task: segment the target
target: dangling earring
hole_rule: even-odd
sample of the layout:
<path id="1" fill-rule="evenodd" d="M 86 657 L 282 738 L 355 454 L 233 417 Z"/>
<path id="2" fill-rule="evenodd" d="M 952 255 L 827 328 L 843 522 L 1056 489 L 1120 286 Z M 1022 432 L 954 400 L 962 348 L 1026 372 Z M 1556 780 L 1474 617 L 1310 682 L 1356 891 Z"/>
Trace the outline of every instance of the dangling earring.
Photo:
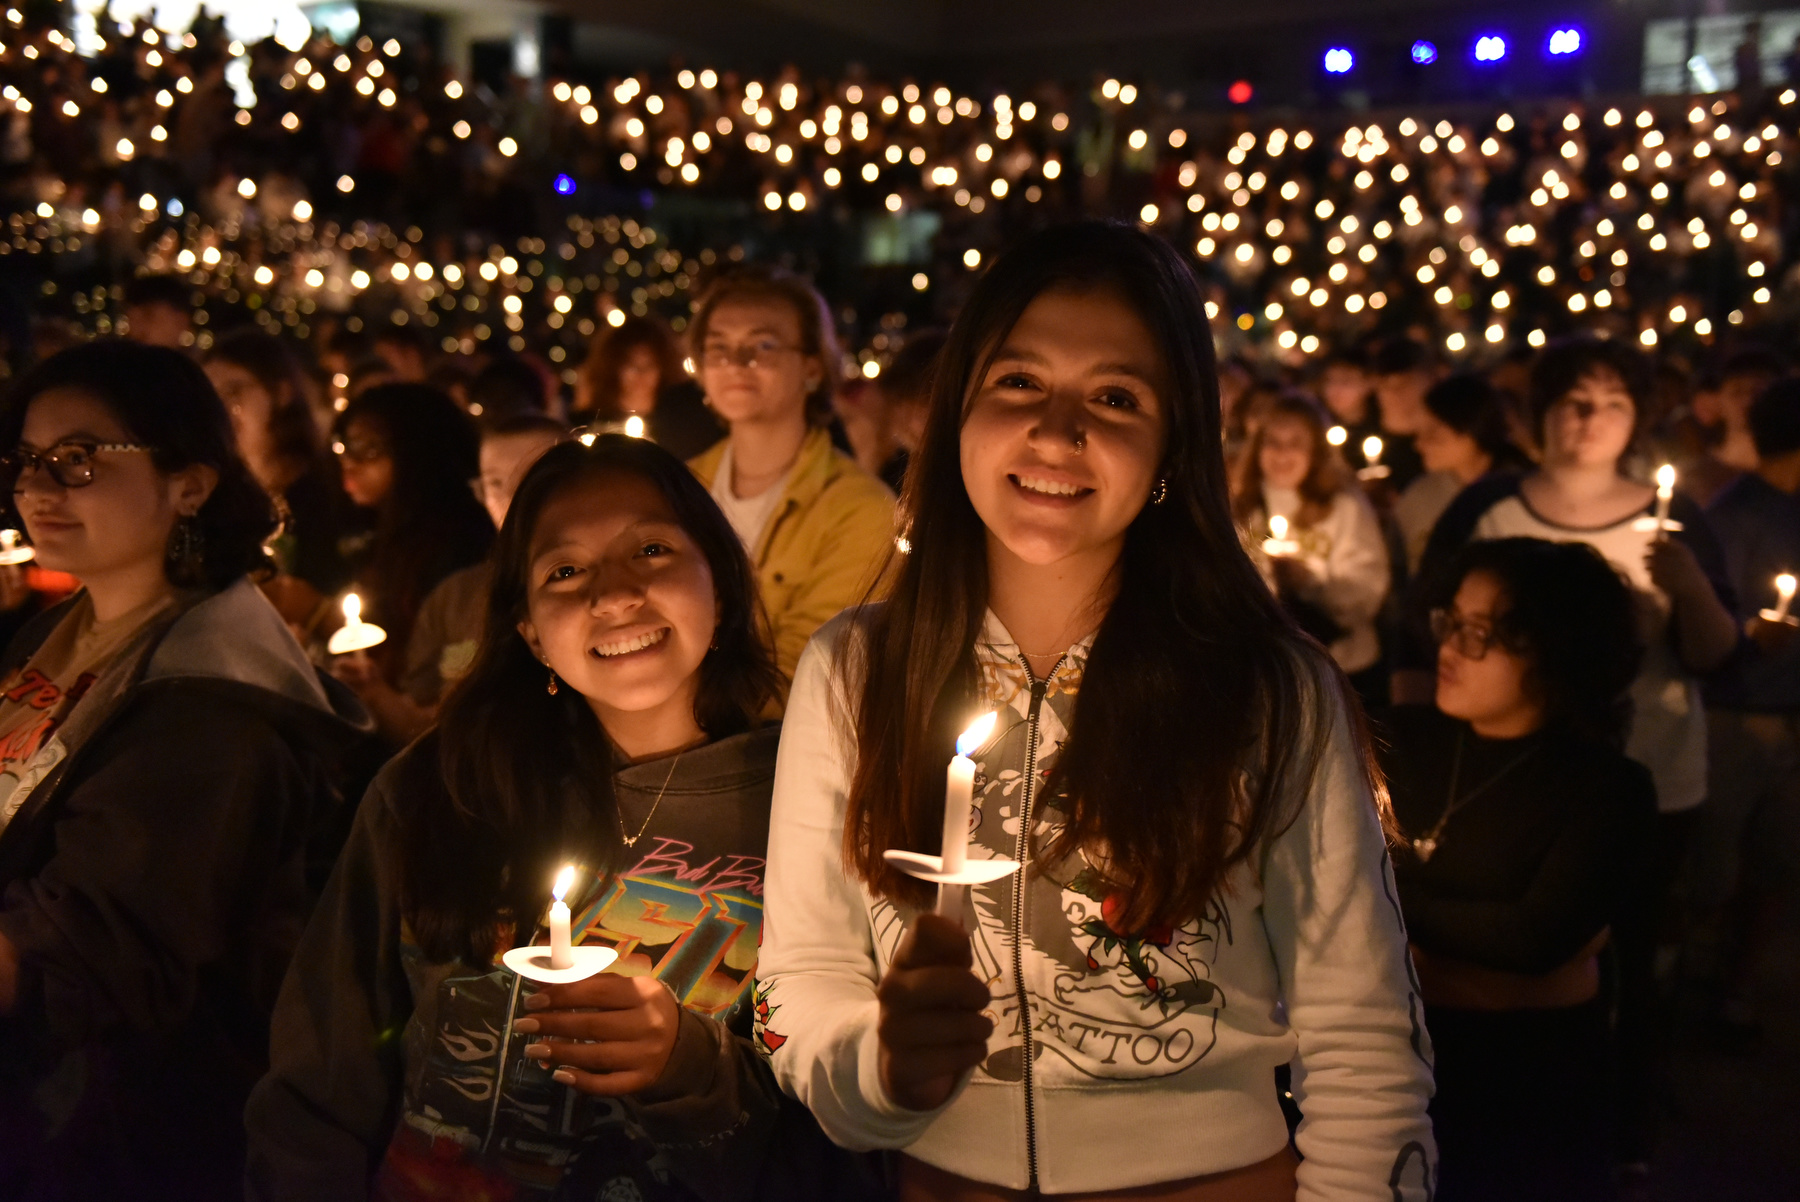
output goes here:
<path id="1" fill-rule="evenodd" d="M 557 695 L 559 690 L 559 685 L 557 676 L 554 670 L 550 668 L 546 690 L 548 695 L 553 696 Z"/>
<path id="2" fill-rule="evenodd" d="M 1166 501 L 1168 495 L 1167 478 L 1159 478 L 1153 488 L 1150 499 L 1152 504 L 1160 505 Z"/>
<path id="3" fill-rule="evenodd" d="M 183 515 L 178 520 L 171 534 L 166 556 L 174 582 L 187 586 L 198 584 L 203 578 L 205 543 L 204 532 L 193 515 Z"/>

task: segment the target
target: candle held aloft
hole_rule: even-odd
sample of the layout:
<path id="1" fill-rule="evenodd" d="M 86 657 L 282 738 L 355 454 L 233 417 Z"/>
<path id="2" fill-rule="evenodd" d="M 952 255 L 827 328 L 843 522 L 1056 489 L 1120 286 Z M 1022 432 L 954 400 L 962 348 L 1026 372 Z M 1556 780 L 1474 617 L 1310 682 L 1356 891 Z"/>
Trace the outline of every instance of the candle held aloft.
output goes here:
<path id="1" fill-rule="evenodd" d="M 380 626 L 362 621 L 360 596 L 353 592 L 346 595 L 342 604 L 345 624 L 332 635 L 328 643 L 328 651 L 335 656 L 361 652 L 385 642 L 388 634 Z"/>
<path id="2" fill-rule="evenodd" d="M 966 867 L 970 817 L 973 809 L 973 788 L 976 766 L 971 756 L 991 736 L 998 714 L 991 711 L 974 721 L 957 739 L 955 755 L 947 768 L 945 802 L 941 847 L 941 871 L 948 875 L 962 873 Z M 963 886 L 940 885 L 937 910 L 941 916 L 956 918 L 961 907 Z"/>
<path id="3" fill-rule="evenodd" d="M 566 865 L 558 874 L 553 885 L 553 901 L 549 911 L 548 923 L 550 936 L 550 968 L 554 970 L 568 969 L 574 965 L 571 935 L 571 915 L 569 907 L 564 899 L 574 880 L 575 867 Z"/>

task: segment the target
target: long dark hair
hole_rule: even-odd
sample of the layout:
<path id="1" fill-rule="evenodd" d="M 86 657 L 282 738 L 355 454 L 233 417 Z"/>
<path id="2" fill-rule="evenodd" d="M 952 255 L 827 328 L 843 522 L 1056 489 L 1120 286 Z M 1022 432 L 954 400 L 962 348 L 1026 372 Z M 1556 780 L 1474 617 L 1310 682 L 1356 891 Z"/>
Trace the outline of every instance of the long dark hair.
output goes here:
<path id="1" fill-rule="evenodd" d="M 341 441 L 353 422 L 371 425 L 392 461 L 392 483 L 378 510 L 373 552 L 359 578 L 373 593 L 372 615 L 389 630 L 393 647 L 404 648 L 420 605 L 433 586 L 452 570 L 479 561 L 492 539 L 492 523 L 469 483 L 479 476 L 479 437 L 474 423 L 445 393 L 426 384 L 392 383 L 373 386 L 350 402 L 334 423 L 334 436 Z"/>
<path id="2" fill-rule="evenodd" d="M 1526 684 L 1543 707 L 1545 723 L 1621 749 L 1632 716 L 1628 690 L 1636 676 L 1645 647 L 1638 637 L 1631 588 L 1596 549 L 1581 542 L 1563 543 L 1518 537 L 1472 542 L 1458 554 L 1434 603 L 1447 607 L 1468 575 L 1479 572 L 1494 577 L 1503 599 L 1492 625 L 1502 646 L 1527 661 Z"/>
<path id="3" fill-rule="evenodd" d="M 629 316 L 617 327 L 602 325 L 593 337 L 587 357 L 579 370 L 586 379 L 592 406 L 589 416 L 598 421 L 616 420 L 626 416 L 619 409 L 621 371 L 628 354 L 639 347 L 648 348 L 658 364 L 658 392 L 681 382 L 686 376 L 674 334 L 655 316 Z"/>
<path id="4" fill-rule="evenodd" d="M 1344 685 L 1327 657 L 1294 629 L 1242 550 L 1229 507 L 1212 341 L 1198 282 L 1177 251 L 1147 232 L 1093 221 L 1040 232 L 1001 257 L 976 286 L 941 355 L 923 442 L 909 474 L 904 500 L 911 546 L 887 604 L 875 612 L 857 649 L 867 671 L 855 717 L 859 756 L 848 802 L 845 854 L 850 868 L 884 898 L 927 905 L 928 890 L 884 865 L 886 848 L 929 850 L 940 837 L 942 769 L 978 688 L 974 649 L 989 595 L 985 532 L 961 478 L 959 445 L 967 398 L 1005 336 L 1034 299 L 1051 288 L 1106 289 L 1134 308 L 1165 353 L 1171 382 L 1165 456 L 1166 502 L 1146 506 L 1129 529 L 1117 571 L 1119 589 L 1092 646 L 1072 728 L 1049 787 L 1067 798 L 1067 821 L 1045 852 L 1050 858 L 1085 851 L 1110 886 L 1131 898 L 1124 920 L 1135 927 L 1190 919 L 1215 899 L 1229 871 L 1292 819 L 1289 798 L 1317 760 L 1329 731 L 1319 717 Z"/>
<path id="5" fill-rule="evenodd" d="M 195 516 L 202 549 L 200 555 L 166 559 L 165 574 L 178 587 L 219 591 L 247 574 L 272 573 L 274 566 L 264 544 L 279 527 L 275 505 L 241 458 L 227 411 L 203 369 L 180 352 L 117 339 L 104 339 L 64 350 L 40 363 L 14 384 L 0 413 L 0 447 L 10 451 L 18 442 L 30 402 L 46 392 L 67 387 L 105 404 L 137 443 L 154 447 L 153 464 L 165 475 L 196 465 L 206 465 L 218 473 L 217 485 Z M 11 491 L 3 498 L 6 511 L 17 522 Z"/>
<path id="6" fill-rule="evenodd" d="M 548 695 L 545 670 L 516 629 L 527 613 L 529 554 L 540 517 L 551 501 L 584 481 L 624 473 L 647 480 L 660 491 L 712 570 L 719 617 L 711 649 L 702 661 L 694 717 L 713 740 L 750 729 L 780 686 L 763 634 L 754 577 L 737 536 L 704 488 L 678 459 L 647 440 L 604 434 L 589 447 L 573 442 L 552 447 L 529 469 L 514 498 L 490 558 L 493 576 L 479 648 L 468 674 L 451 690 L 440 713 L 435 755 L 410 753 L 398 804 L 400 836 L 396 843 L 403 912 L 419 944 L 433 960 L 488 961 L 502 924 L 538 913 L 557 865 L 578 854 L 595 870 L 616 871 L 621 845 L 612 779 L 620 761 L 586 701 L 569 687 Z"/>

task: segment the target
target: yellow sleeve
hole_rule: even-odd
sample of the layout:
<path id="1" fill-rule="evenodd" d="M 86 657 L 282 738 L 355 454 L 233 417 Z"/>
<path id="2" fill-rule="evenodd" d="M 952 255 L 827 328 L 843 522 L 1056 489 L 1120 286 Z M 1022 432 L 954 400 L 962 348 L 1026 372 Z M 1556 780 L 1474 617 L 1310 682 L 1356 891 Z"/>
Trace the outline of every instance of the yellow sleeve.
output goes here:
<path id="1" fill-rule="evenodd" d="M 843 476 L 821 493 L 808 517 L 810 562 L 800 568 L 782 609 L 769 615 L 777 665 L 785 680 L 791 680 L 807 642 L 819 628 L 846 608 L 880 597 L 871 589 L 892 548 L 895 535 L 893 498 L 876 479 L 858 476 Z"/>

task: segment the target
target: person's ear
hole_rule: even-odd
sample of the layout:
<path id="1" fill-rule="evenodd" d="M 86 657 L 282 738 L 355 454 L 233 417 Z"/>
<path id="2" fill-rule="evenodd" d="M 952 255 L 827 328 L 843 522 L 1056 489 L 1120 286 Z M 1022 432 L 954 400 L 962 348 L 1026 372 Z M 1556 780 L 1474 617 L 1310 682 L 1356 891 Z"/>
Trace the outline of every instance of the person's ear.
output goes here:
<path id="1" fill-rule="evenodd" d="M 218 470 L 210 465 L 197 463 L 178 470 L 169 476 L 171 501 L 176 511 L 184 517 L 194 517 L 208 500 L 216 488 L 219 480 Z"/>
<path id="2" fill-rule="evenodd" d="M 532 654 L 539 662 L 545 662 L 545 658 L 540 637 L 534 623 L 528 618 L 520 620 L 517 624 L 516 629 Z"/>

